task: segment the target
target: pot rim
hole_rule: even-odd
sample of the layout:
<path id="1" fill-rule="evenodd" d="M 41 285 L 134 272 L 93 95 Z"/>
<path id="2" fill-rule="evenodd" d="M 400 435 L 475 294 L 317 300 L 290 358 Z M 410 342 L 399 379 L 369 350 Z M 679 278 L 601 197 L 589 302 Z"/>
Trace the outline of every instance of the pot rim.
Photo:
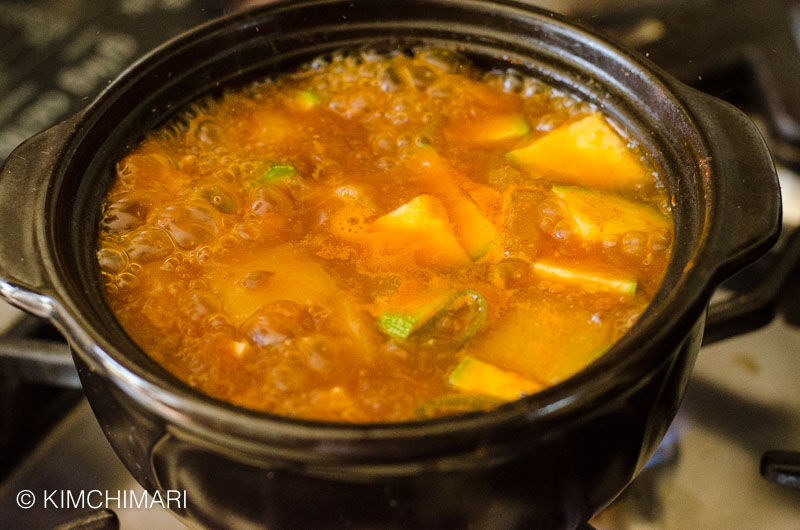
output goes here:
<path id="1" fill-rule="evenodd" d="M 670 361 L 669 353 L 651 354 L 672 351 L 685 337 L 675 329 L 689 329 L 700 318 L 722 272 L 718 255 L 727 249 L 711 231 L 720 224 L 712 177 L 696 184 L 706 203 L 697 242 L 688 258 L 690 263 L 671 284 L 665 279 L 658 294 L 639 321 L 607 354 L 565 381 L 536 394 L 487 411 L 414 422 L 356 424 L 297 419 L 249 410 L 206 396 L 181 383 L 177 383 L 136 364 L 83 315 L 73 300 L 75 287 L 64 282 L 56 251 L 49 244 L 41 246 L 53 289 L 44 295 L 51 297 L 51 317 L 58 328 L 70 339 L 74 352 L 92 368 L 110 377 L 121 390 L 145 407 L 191 433 L 233 444 L 252 442 L 284 447 L 297 443 L 322 454 L 351 454 L 342 443 L 357 441 L 367 444 L 417 439 L 421 437 L 451 439 L 456 432 L 473 437 L 522 425 L 545 430 L 556 421 L 580 413 L 587 407 L 632 391 L 660 366 Z M 645 59 L 580 26 L 550 12 L 509 0 L 483 1 L 431 0 L 429 4 L 462 9 L 486 9 L 489 5 L 508 17 L 524 17 L 614 58 L 635 74 L 644 77 L 679 109 L 701 143 L 698 156 L 711 156 L 705 132 L 698 122 L 692 101 L 696 94 Z M 125 69 L 84 111 L 71 120 L 76 133 L 71 136 L 66 153 L 73 154 L 98 119 L 141 71 L 212 33 L 228 28 L 251 28 L 285 11 L 312 9 L 316 6 L 353 4 L 336 0 L 311 0 L 299 3 L 285 1 L 237 13 L 203 24 L 161 45 Z M 49 209 L 54 208 L 58 191 L 48 194 Z M 67 171 L 67 160 L 60 162 L 58 170 Z"/>

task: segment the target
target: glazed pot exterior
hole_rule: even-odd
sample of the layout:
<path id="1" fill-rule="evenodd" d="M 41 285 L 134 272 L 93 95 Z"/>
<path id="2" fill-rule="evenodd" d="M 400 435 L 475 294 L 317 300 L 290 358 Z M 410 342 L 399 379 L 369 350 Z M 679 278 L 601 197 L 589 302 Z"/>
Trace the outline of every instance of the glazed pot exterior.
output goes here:
<path id="1" fill-rule="evenodd" d="M 608 400 L 600 401 L 585 414 L 545 430 L 523 425 L 505 440 L 488 438 L 460 454 L 448 454 L 430 461 L 401 463 L 386 470 L 344 466 L 334 458 L 304 465 L 272 454 L 261 446 L 234 447 L 212 435 L 199 438 L 131 399 L 115 380 L 94 372 L 76 355 L 75 360 L 88 399 L 114 449 L 138 482 L 150 491 L 186 490 L 187 508 L 175 510 L 186 522 L 210 528 L 401 528 L 575 528 L 614 498 L 641 468 L 661 440 L 677 410 L 701 342 L 704 318 L 700 318 L 679 346 L 665 353 L 671 360 L 638 384 Z"/>
<path id="2" fill-rule="evenodd" d="M 186 507 L 176 511 L 188 523 L 211 527 L 330 528 L 572 528 L 582 523 L 611 501 L 643 467 L 663 436 L 678 407 L 702 339 L 706 308 L 713 290 L 723 278 L 761 255 L 776 240 L 780 224 L 780 195 L 774 168 L 763 141 L 750 121 L 735 108 L 682 85 L 646 61 L 550 14 L 513 1 L 439 0 L 314 0 L 270 5 L 207 24 L 162 46 L 128 69 L 82 113 L 34 137 L 11 154 L 0 174 L 0 296 L 17 306 L 52 320 L 69 340 L 86 394 L 100 423 L 120 458 L 140 483 L 150 491 L 186 490 Z M 296 420 L 241 409 L 195 392 L 159 367 L 122 330 L 104 300 L 95 252 L 100 206 L 113 177 L 113 164 L 144 136 L 195 98 L 291 69 L 315 57 L 344 48 L 438 46 L 461 50 L 483 68 L 510 64 L 595 104 L 631 133 L 653 157 L 673 198 L 676 235 L 672 261 L 654 302 L 629 333 L 590 367 L 552 388 L 488 412 L 403 424 L 354 425 Z"/>

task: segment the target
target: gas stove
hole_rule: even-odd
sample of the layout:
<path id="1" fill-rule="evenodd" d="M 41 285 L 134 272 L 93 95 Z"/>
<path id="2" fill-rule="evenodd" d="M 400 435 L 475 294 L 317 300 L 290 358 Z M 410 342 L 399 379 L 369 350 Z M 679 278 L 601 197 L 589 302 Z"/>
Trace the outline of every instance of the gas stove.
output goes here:
<path id="1" fill-rule="evenodd" d="M 632 4 L 621 0 L 540 1 L 530 3 L 566 14 L 635 49 L 686 82 L 745 109 L 761 127 L 778 164 L 784 203 L 784 233 L 772 252 L 722 286 L 714 297 L 706 337 L 682 406 L 662 445 L 646 468 L 610 506 L 587 524 L 599 529 L 798 528 L 800 524 L 800 397 L 797 387 L 800 364 L 800 1 L 776 0 L 766 3 L 749 0 L 649 0 Z M 159 506 L 148 508 L 125 507 L 109 512 L 105 510 L 21 508 L 20 492 L 106 490 L 140 496 L 144 493 L 113 453 L 82 394 L 66 343 L 50 325 L 2 304 L 0 314 L 0 521 L 7 528 L 145 528 L 184 528 L 180 522 Z M 195 0 L 123 0 L 111 5 L 96 0 L 2 2 L 0 14 L 0 161 L 22 140 L 78 110 L 132 59 L 182 30 L 230 10 L 264 2 Z"/>

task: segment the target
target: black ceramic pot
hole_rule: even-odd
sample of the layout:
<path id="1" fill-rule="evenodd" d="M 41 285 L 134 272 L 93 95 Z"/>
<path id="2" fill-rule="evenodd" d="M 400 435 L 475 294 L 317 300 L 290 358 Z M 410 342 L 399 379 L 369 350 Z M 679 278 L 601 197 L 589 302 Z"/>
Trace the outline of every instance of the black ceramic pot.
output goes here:
<path id="1" fill-rule="evenodd" d="M 681 85 L 652 64 L 546 12 L 510 1 L 428 0 L 315 0 L 273 5 L 212 22 L 166 44 L 126 70 L 83 112 L 24 143 L 9 157 L 0 177 L 0 294 L 11 303 L 54 322 L 69 340 L 88 399 L 117 454 L 147 490 L 186 489 L 188 506 L 176 511 L 187 522 L 214 527 L 326 528 L 343 527 L 384 528 L 574 528 L 610 502 L 640 470 L 658 444 L 676 412 L 702 338 L 706 307 L 713 289 L 725 277 L 763 253 L 777 237 L 780 221 L 779 188 L 769 154 L 751 122 L 735 108 Z M 123 333 L 103 299 L 94 249 L 101 203 L 113 175 L 113 165 L 141 136 L 163 123 L 177 109 L 201 95 L 293 67 L 328 51 L 367 44 L 411 46 L 422 43 L 457 48 L 485 67 L 507 59 L 523 70 L 596 103 L 621 123 L 654 155 L 675 200 L 676 249 L 664 283 L 647 313 L 611 351 L 582 372 L 555 387 L 492 411 L 417 423 L 378 425 L 349 425 L 292 420 L 244 410 L 197 393 L 158 367 Z"/>

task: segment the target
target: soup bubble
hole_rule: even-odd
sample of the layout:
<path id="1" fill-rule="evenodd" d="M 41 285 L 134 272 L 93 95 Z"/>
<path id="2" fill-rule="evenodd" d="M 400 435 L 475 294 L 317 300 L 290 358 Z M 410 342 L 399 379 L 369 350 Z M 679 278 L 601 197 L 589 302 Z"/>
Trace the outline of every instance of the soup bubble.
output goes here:
<path id="1" fill-rule="evenodd" d="M 123 250 L 110 246 L 105 246 L 97 251 L 97 258 L 101 268 L 103 271 L 111 273 L 117 273 L 123 270 L 127 266 L 128 260 L 127 256 Z"/>
<path id="2" fill-rule="evenodd" d="M 174 244 L 167 232 L 157 227 L 148 226 L 130 234 L 127 239 L 128 242 L 125 250 L 131 259 L 142 263 L 146 263 L 164 259 L 170 255 L 174 249 Z"/>
<path id="3" fill-rule="evenodd" d="M 436 80 L 438 76 L 436 74 L 433 70 L 427 67 L 419 65 L 409 65 L 408 70 L 407 70 L 412 83 L 417 90 L 424 91 L 428 89 Z"/>
<path id="4" fill-rule="evenodd" d="M 234 214 L 237 208 L 236 202 L 230 194 L 220 186 L 210 186 L 201 190 L 200 196 L 218 211 L 227 214 Z"/>
<path id="5" fill-rule="evenodd" d="M 531 268 L 528 262 L 520 259 L 510 258 L 502 261 L 492 268 L 490 275 L 490 280 L 495 285 L 502 288 L 514 289 L 523 287 L 529 284 L 531 280 Z"/>
<path id="6" fill-rule="evenodd" d="M 207 145 L 218 145 L 224 140 L 224 133 L 219 125 L 210 120 L 205 120 L 198 124 L 194 133 L 196 138 L 201 142 Z"/>
<path id="7" fill-rule="evenodd" d="M 649 248 L 654 252 L 658 253 L 662 253 L 669 249 L 671 244 L 671 238 L 669 233 L 664 232 L 659 233 L 651 234 L 649 238 Z"/>
<path id="8" fill-rule="evenodd" d="M 467 63 L 467 59 L 459 53 L 451 50 L 441 49 L 431 49 L 420 51 L 417 55 L 430 65 L 444 73 L 459 73 L 464 68 Z"/>
<path id="9" fill-rule="evenodd" d="M 567 219 L 563 219 L 558 221 L 553 228 L 552 235 L 555 239 L 563 241 L 567 240 L 575 231 L 575 225 L 571 220 Z"/>
<path id="10" fill-rule="evenodd" d="M 276 345 L 290 338 L 304 335 L 312 331 L 314 326 L 313 319 L 306 308 L 295 302 L 287 300 L 280 300 L 263 305 L 240 326 L 240 334 L 255 348 L 263 348 Z"/>
<path id="11" fill-rule="evenodd" d="M 217 235 L 218 225 L 214 210 L 204 205 L 188 203 L 168 206 L 161 211 L 158 216 L 158 225 L 168 231 L 177 244 L 181 248 L 189 250 L 211 240 Z"/>
<path id="12" fill-rule="evenodd" d="M 129 200 L 124 199 L 111 204 L 106 207 L 103 218 L 101 221 L 101 229 L 108 233 L 118 233 L 130 231 L 144 224 L 150 206 L 145 202 L 141 200 Z"/>
<path id="13" fill-rule="evenodd" d="M 643 254 L 646 249 L 648 238 L 646 233 L 639 231 L 629 231 L 624 234 L 621 241 L 622 250 L 627 254 L 633 256 L 637 256 Z"/>
<path id="14" fill-rule="evenodd" d="M 394 92 L 402 89 L 405 85 L 405 83 L 400 75 L 394 67 L 387 67 L 380 73 L 378 77 L 381 89 L 386 92 Z"/>
<path id="15" fill-rule="evenodd" d="M 119 289 L 122 290 L 128 289 L 134 287 L 138 283 L 138 279 L 135 275 L 128 272 L 124 272 L 116 276 L 116 284 Z"/>

